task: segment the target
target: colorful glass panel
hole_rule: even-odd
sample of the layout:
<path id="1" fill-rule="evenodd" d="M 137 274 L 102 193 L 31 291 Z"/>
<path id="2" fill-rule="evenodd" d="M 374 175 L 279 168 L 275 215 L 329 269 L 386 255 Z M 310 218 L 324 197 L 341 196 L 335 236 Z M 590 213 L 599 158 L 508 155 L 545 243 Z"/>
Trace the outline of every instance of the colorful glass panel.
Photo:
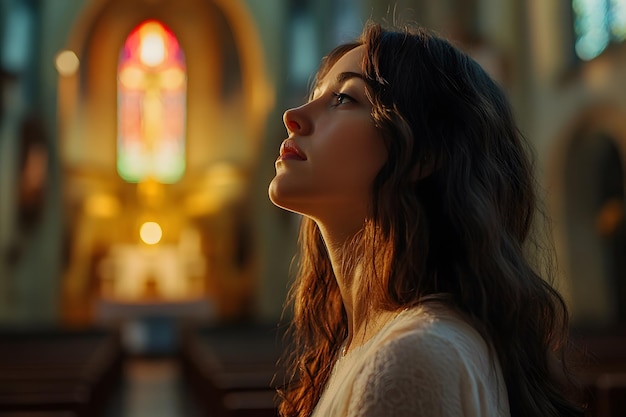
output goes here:
<path id="1" fill-rule="evenodd" d="M 584 60 L 590 60 L 601 54 L 611 42 L 620 42 L 626 39 L 626 0 L 572 0 L 572 7 L 574 14 L 574 29 L 576 38 L 575 45 L 575 50 L 578 57 Z"/>
<path id="2" fill-rule="evenodd" d="M 174 34 L 160 22 L 151 20 L 141 24 L 130 33 L 120 53 L 118 64 L 118 143 L 117 166 L 119 175 L 128 182 L 138 182 L 150 179 L 163 183 L 174 183 L 181 178 L 185 170 L 185 142 L 186 98 L 187 82 L 185 57 Z"/>

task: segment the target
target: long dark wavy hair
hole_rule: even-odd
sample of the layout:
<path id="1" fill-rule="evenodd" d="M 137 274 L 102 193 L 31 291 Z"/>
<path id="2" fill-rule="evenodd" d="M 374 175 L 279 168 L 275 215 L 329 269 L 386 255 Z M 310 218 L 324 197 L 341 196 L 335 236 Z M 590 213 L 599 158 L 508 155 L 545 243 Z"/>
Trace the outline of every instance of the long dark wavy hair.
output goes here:
<path id="1" fill-rule="evenodd" d="M 562 378 L 565 368 L 563 354 L 568 335 L 568 312 L 563 300 L 550 284 L 552 276 L 528 252 L 541 239 L 532 239 L 534 219 L 538 211 L 531 149 L 516 126 L 508 100 L 496 84 L 475 61 L 444 40 L 420 28 L 390 31 L 370 22 L 357 42 L 341 45 L 324 57 L 316 78 L 317 84 L 344 53 L 362 44 L 366 48 L 362 68 L 372 106 L 372 119 L 382 134 L 389 157 L 374 181 L 370 215 L 359 234 L 352 262 L 362 263 L 368 271 L 363 288 L 372 307 L 391 311 L 418 304 L 425 298 L 442 295 L 452 307 L 462 312 L 485 339 L 499 360 L 508 392 L 510 410 L 513 417 L 583 416 L 583 411 L 570 401 Z M 322 393 L 339 350 L 347 334 L 347 319 L 326 247 L 316 223 L 307 217 L 302 219 L 298 273 L 287 306 L 294 309 L 290 330 L 294 344 L 287 362 L 292 366 L 285 387 L 278 392 L 282 398 L 279 410 L 282 417 L 309 416 Z"/>

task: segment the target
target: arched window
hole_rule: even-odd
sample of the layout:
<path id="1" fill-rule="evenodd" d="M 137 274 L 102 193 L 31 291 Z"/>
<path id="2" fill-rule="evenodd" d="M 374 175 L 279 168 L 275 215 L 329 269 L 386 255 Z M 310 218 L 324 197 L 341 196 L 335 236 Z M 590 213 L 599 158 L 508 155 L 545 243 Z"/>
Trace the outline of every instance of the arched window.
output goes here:
<path id="1" fill-rule="evenodd" d="M 171 30 L 158 21 L 150 20 L 139 24 L 128 36 L 120 53 L 118 64 L 118 112 L 117 169 L 120 176 L 128 182 L 139 182 L 150 179 L 163 183 L 174 183 L 181 178 L 185 170 L 185 134 L 187 75 L 184 54 Z"/>
<path id="2" fill-rule="evenodd" d="M 574 18 L 575 48 L 576 53 L 579 58 L 585 60 L 590 60 L 596 57 L 602 53 L 610 43 L 616 43 L 626 40 L 626 0 L 572 0 L 572 6 Z"/>

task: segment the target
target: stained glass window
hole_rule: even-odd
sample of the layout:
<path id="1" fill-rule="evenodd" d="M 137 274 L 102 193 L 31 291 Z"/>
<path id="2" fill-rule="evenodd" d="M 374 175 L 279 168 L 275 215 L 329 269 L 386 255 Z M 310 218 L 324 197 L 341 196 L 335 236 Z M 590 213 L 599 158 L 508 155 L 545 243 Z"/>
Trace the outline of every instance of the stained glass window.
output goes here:
<path id="1" fill-rule="evenodd" d="M 602 53 L 611 42 L 620 42 L 626 40 L 626 0 L 572 0 L 572 6 L 574 14 L 575 50 L 578 57 L 584 60 L 590 60 L 596 57 Z"/>
<path id="2" fill-rule="evenodd" d="M 118 64 L 118 112 L 117 167 L 119 175 L 128 182 L 138 182 L 150 179 L 163 183 L 174 183 L 181 178 L 185 170 L 185 132 L 187 79 L 184 53 L 171 30 L 158 21 L 150 20 L 138 25 L 128 36 L 120 53 Z"/>

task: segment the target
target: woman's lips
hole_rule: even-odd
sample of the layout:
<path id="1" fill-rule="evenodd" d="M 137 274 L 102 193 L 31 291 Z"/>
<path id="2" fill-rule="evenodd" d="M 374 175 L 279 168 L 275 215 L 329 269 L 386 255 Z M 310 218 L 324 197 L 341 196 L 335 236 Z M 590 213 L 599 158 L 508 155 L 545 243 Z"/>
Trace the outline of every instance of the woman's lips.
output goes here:
<path id="1" fill-rule="evenodd" d="M 307 160 L 305 155 L 298 147 L 292 139 L 286 139 L 281 145 L 280 149 L 279 160 L 298 160 L 303 161 Z"/>

